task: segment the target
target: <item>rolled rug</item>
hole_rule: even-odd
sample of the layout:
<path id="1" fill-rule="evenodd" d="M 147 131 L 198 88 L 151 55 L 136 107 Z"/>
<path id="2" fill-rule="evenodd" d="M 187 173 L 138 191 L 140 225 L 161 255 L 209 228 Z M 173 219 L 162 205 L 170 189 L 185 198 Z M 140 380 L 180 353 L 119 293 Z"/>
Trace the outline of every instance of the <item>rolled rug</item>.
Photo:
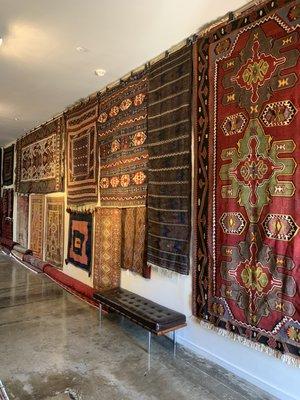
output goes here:
<path id="1" fill-rule="evenodd" d="M 28 249 L 27 249 L 21 245 L 20 244 L 16 244 L 13 246 L 13 250 L 17 251 L 18 252 L 24 254 L 22 255 L 27 254 L 33 255 L 32 254 L 32 250 Z"/>

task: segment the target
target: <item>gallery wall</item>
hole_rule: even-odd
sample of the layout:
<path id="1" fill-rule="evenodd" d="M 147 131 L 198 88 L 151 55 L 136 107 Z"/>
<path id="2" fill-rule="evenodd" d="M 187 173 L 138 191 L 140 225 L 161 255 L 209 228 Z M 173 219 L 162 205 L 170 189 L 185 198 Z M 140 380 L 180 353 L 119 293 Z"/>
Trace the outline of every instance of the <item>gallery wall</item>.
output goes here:
<path id="1" fill-rule="evenodd" d="M 204 134 L 205 128 L 196 123 L 205 119 L 201 114 L 207 103 L 204 102 L 200 104 L 202 100 L 201 95 L 202 86 L 195 90 L 197 84 L 202 85 L 202 80 L 207 81 L 213 81 L 212 77 L 212 71 L 210 70 L 208 75 L 204 75 L 202 67 L 210 56 L 214 61 L 211 65 L 216 65 L 218 56 L 222 61 L 222 57 L 227 61 L 230 47 L 233 43 L 232 39 L 236 35 L 245 41 L 244 46 L 248 46 L 252 39 L 254 43 L 257 43 L 254 35 L 261 35 L 261 43 L 266 46 L 265 52 L 269 52 L 279 57 L 276 52 L 279 47 L 282 51 L 286 51 L 279 46 L 286 46 L 284 40 L 289 40 L 292 47 L 288 48 L 290 52 L 290 63 L 287 67 L 296 69 L 298 59 L 294 51 L 297 44 L 297 33 L 296 29 L 299 18 L 299 2 L 292 1 L 262 2 L 260 6 L 255 6 L 245 13 L 222 25 L 214 30 L 212 27 L 212 34 L 209 30 L 198 39 L 194 37 L 189 39 L 187 43 L 183 45 L 183 53 L 188 52 L 189 48 L 186 50 L 185 46 L 193 44 L 194 60 L 194 80 L 193 84 L 194 100 L 193 116 L 190 120 L 196 124 L 193 129 L 191 127 L 185 127 L 186 130 L 193 132 L 192 141 L 189 149 L 181 148 L 181 152 L 191 151 L 192 155 L 191 157 L 192 184 L 188 196 L 191 196 L 192 207 L 190 220 L 191 226 L 188 231 L 193 233 L 190 242 L 192 244 L 188 263 L 184 265 L 183 272 L 179 273 L 172 268 L 157 266 L 150 256 L 148 264 L 151 265 L 151 279 L 147 279 L 139 274 L 122 269 L 120 286 L 173 309 L 183 313 L 187 316 L 188 324 L 187 328 L 180 331 L 178 335 L 178 341 L 187 348 L 197 353 L 201 356 L 216 362 L 231 371 L 264 389 L 281 399 L 288 400 L 294 400 L 299 399 L 299 362 L 290 360 L 297 360 L 295 352 L 297 348 L 298 344 L 292 346 L 290 341 L 285 337 L 278 335 L 275 346 L 271 339 L 268 343 L 263 343 L 264 337 L 259 342 L 256 337 L 257 326 L 243 323 L 240 331 L 239 324 L 228 317 L 229 323 L 225 325 L 224 320 L 212 310 L 206 310 L 199 312 L 199 302 L 196 295 L 203 288 L 200 284 L 196 283 L 200 270 L 195 257 L 196 249 L 198 254 L 203 255 L 196 245 L 196 232 L 199 225 L 197 221 L 199 209 L 202 204 L 201 200 L 202 193 L 199 189 L 197 201 L 192 200 L 195 196 L 195 191 L 201 179 L 201 167 L 203 173 L 206 169 L 196 164 L 202 154 L 195 144 L 206 138 Z M 64 273 L 93 288 L 93 274 L 72 264 L 72 262 L 68 261 L 63 263 L 62 269 Z M 75 197 L 82 195 L 76 186 L 77 182 L 74 179 L 72 191 L 71 189 L 70 180 L 64 179 L 63 191 L 52 193 L 46 193 L 44 201 L 50 197 L 65 197 L 65 207 L 72 207 L 73 198 L 71 200 L 70 193 Z M 75 137 L 77 133 L 74 125 L 79 125 L 78 131 L 82 128 L 77 120 L 79 118 L 77 114 L 81 108 L 89 107 L 93 102 L 95 98 L 94 96 L 85 103 L 75 105 L 74 109 L 66 110 L 64 116 L 67 120 L 76 122 L 69 125 L 70 131 L 75 129 Z M 68 242 L 70 233 L 69 228 L 70 212 L 65 212 L 63 224 L 64 226 L 64 251 L 63 260 L 68 259 L 69 253 L 69 246 Z M 225 128 L 231 130 L 227 138 L 228 142 L 236 134 L 241 134 L 246 124 L 246 119 L 244 115 L 240 121 L 235 120 L 238 127 L 234 128 L 235 124 L 229 124 L 229 129 L 226 124 Z M 107 93 L 99 94 L 99 99 L 100 108 L 107 103 L 110 107 L 114 100 L 114 94 L 122 91 L 122 84 L 119 89 L 118 85 L 115 93 L 113 89 Z M 80 212 L 84 211 L 93 212 L 95 208 L 103 205 L 94 193 L 94 197 L 99 201 L 95 201 L 92 207 L 88 204 L 81 207 L 80 202 L 73 204 Z M 153 80 L 159 68 L 163 68 L 167 57 L 167 62 L 171 62 L 169 57 L 176 53 L 171 52 L 162 57 L 162 67 L 160 67 L 160 61 L 156 61 L 153 65 L 151 73 Z M 273 43 L 273 32 L 268 23 L 272 25 L 273 30 L 279 30 L 276 34 L 280 38 L 285 38 L 282 42 L 276 37 L 277 40 L 275 50 L 269 43 Z M 295 84 L 285 90 L 291 90 L 288 95 L 296 103 L 296 95 Z M 279 140 L 277 126 L 281 126 L 280 122 L 274 122 L 275 131 L 268 130 L 269 135 L 274 134 L 275 139 Z M 210 95 L 210 105 L 216 104 L 212 100 L 215 93 L 211 87 L 206 89 Z M 104 132 L 109 129 L 102 120 L 101 122 L 101 129 L 97 132 Z M 255 20 L 265 27 L 260 31 L 255 31 L 256 27 Z M 288 322 L 293 324 L 292 327 L 295 331 L 299 322 L 295 319 L 294 321 L 288 320 Z M 285 126 L 291 123 L 295 123 L 294 113 L 284 125 Z M 157 89 L 154 85 L 152 89 L 154 92 L 163 88 L 165 83 L 160 83 Z M 16 240 L 17 222 L 14 217 L 14 240 Z M 94 124 L 98 116 L 86 123 L 89 127 Z M 217 311 L 221 310 L 226 301 L 218 299 L 220 308 Z M 180 98 L 177 105 L 179 108 L 184 106 L 184 101 Z M 152 127 L 153 131 L 164 129 L 159 126 L 153 125 Z M 159 169 L 163 172 L 169 168 L 163 164 Z M 14 215 L 16 215 L 16 206 L 17 202 L 15 193 L 14 210 Z M 245 106 L 245 110 L 251 103 L 253 111 L 255 108 L 249 100 Z M 281 58 L 281 62 L 277 61 L 276 68 L 285 62 Z M 17 153 L 16 151 L 14 167 L 16 171 L 17 159 Z M 280 24 L 276 25 L 280 17 L 285 22 Z M 246 324 L 249 329 L 246 333 L 242 329 Z M 267 32 L 272 41 L 268 41 L 265 36 Z M 164 157 L 164 149 L 162 146 L 160 156 Z M 68 171 L 67 158 L 65 161 L 65 170 Z M 189 66 L 187 75 L 192 72 L 192 67 Z M 191 266 L 189 274 L 187 266 L 190 261 Z M 150 99 L 150 104 L 157 101 L 157 99 Z M 248 101 L 248 93 L 242 101 Z M 159 179 L 167 179 L 162 173 Z M 180 70 L 176 71 L 179 75 L 185 73 Z M 246 219 L 248 213 L 243 213 L 243 218 Z M 239 110 L 240 102 L 234 106 Z M 179 256 L 183 254 L 183 248 L 180 249 Z M 240 87 L 234 92 L 240 94 Z M 210 321 L 205 321 L 204 314 L 205 314 Z M 265 95 L 265 91 L 261 90 L 260 95 Z M 178 124 L 180 124 L 182 116 L 180 114 Z M 31 199 L 34 193 L 34 190 L 30 192 Z M 292 136 L 287 127 L 285 131 Z M 242 114 L 235 112 L 234 117 Z M 289 350 L 293 357 L 289 359 Z M 68 121 L 65 125 L 68 132 Z M 225 34 L 229 36 L 224 39 L 222 39 Z M 172 84 L 172 79 L 177 80 L 173 77 L 169 79 Z M 205 212 L 208 214 L 212 206 Z M 219 81 L 226 82 L 226 76 L 224 79 Z M 248 38 L 248 24 L 250 33 Z M 225 91 L 224 99 L 226 98 L 227 92 Z M 235 97 L 231 93 L 231 100 Z M 210 52 L 206 49 L 211 46 Z M 65 140 L 65 149 L 67 149 L 67 145 Z M 286 241 L 280 245 L 285 246 Z M 293 278 L 291 278 L 292 285 L 294 283 Z M 279 71 L 284 74 L 284 69 Z M 220 130 L 220 135 L 225 132 Z M 291 251 L 288 247 L 287 254 Z M 234 43 L 240 45 L 237 40 Z M 205 51 L 207 51 L 207 55 L 205 59 L 205 55 Z M 280 92 L 287 96 L 286 92 Z M 154 111 L 152 117 L 156 117 Z M 99 176 L 96 174 L 96 182 Z M 165 230 L 169 233 L 169 227 Z M 228 63 L 233 62 L 230 58 Z M 163 93 L 162 98 L 167 95 Z M 239 335 L 234 332 L 238 330 Z M 163 112 L 168 113 L 169 109 Z M 275 104 L 271 102 L 271 107 Z M 184 235 L 184 231 L 179 233 Z M 270 245 L 270 240 L 266 242 Z M 265 99 L 269 100 L 268 95 Z M 222 106 L 226 103 L 225 99 Z M 271 100 L 275 102 L 276 98 Z M 248 22 L 252 21 L 253 25 Z M 221 91 L 220 98 L 223 94 Z M 260 130 L 257 135 L 261 134 Z M 280 79 L 282 75 L 278 75 Z M 290 152 L 294 152 L 293 148 Z M 180 196 L 180 192 L 176 193 Z M 31 228 L 29 225 L 29 233 Z M 273 335 L 269 334 L 269 338 Z M 133 86 L 135 82 L 133 79 Z M 207 159 L 207 152 L 205 156 Z"/>

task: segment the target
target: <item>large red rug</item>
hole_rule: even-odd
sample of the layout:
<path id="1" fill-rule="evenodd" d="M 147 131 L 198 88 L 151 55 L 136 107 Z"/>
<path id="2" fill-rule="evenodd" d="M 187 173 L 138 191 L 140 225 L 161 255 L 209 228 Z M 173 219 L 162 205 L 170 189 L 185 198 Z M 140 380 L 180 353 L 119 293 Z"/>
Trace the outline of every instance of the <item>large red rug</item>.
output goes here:
<path id="1" fill-rule="evenodd" d="M 198 178 L 198 225 L 197 270 L 194 277 L 194 311 L 196 315 L 219 327 L 260 344 L 266 345 L 280 353 L 296 356 L 300 354 L 300 237 L 299 233 L 300 219 L 300 171 L 298 165 L 300 159 L 299 138 L 300 113 L 299 50 L 300 3 L 293 1 L 272 1 L 253 9 L 239 18 L 199 39 L 196 45 L 195 62 L 198 72 L 195 81 L 197 85 Z"/>

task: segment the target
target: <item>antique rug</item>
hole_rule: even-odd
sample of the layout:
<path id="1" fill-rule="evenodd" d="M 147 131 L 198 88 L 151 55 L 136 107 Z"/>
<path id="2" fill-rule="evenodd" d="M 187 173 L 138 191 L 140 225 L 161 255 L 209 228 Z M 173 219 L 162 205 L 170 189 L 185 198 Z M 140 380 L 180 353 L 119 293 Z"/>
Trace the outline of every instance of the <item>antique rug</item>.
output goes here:
<path id="1" fill-rule="evenodd" d="M 254 342 L 253 346 L 275 354 L 292 363 L 298 361 L 290 356 L 300 355 L 300 234 L 300 200 L 299 196 L 300 174 L 298 163 L 300 159 L 299 136 L 300 118 L 299 43 L 300 1 L 272 1 L 253 9 L 239 18 L 199 39 L 195 47 L 195 64 L 197 72 L 195 78 L 198 146 L 197 207 L 197 262 L 194 274 L 194 313 L 243 342 L 248 338 Z"/>
<path id="2" fill-rule="evenodd" d="M 98 117 L 98 100 L 96 99 L 83 106 L 77 107 L 75 111 L 68 112 L 66 121 L 67 139 L 67 205 L 74 207 L 80 207 L 84 203 L 97 203 L 98 199 L 98 152 L 96 128 L 96 121 Z"/>
<path id="3" fill-rule="evenodd" d="M 34 256 L 39 257 L 37 258 L 43 259 L 44 229 L 44 204 L 45 196 L 40 194 L 31 194 L 30 197 L 30 240 L 29 247 L 32 251 Z"/>
<path id="4" fill-rule="evenodd" d="M 191 97 L 192 69 L 192 47 L 188 45 L 156 63 L 150 68 L 149 83 L 148 134 L 149 161 L 148 170 L 148 262 L 167 269 L 183 274 L 189 274 L 190 230 L 191 174 Z"/>
<path id="5" fill-rule="evenodd" d="M 100 99 L 98 124 L 97 125 L 98 137 L 100 148 L 100 194 L 101 206 L 106 207 L 123 207 L 145 205 L 146 201 L 147 183 L 147 169 L 148 153 L 146 145 L 147 137 L 147 102 L 148 82 L 146 76 L 142 78 L 128 81 L 107 93 Z"/>
<path id="6" fill-rule="evenodd" d="M 3 189 L 2 206 L 2 212 L 1 231 L 2 239 L 1 241 L 3 244 L 8 243 L 12 243 L 13 239 L 13 214 L 14 194 L 14 190 L 12 189 Z"/>
<path id="7" fill-rule="evenodd" d="M 17 160 L 16 171 L 16 192 L 25 194 L 32 193 L 47 193 L 63 191 L 64 161 L 63 141 L 64 127 L 64 122 L 63 118 L 59 118 L 44 125 L 18 140 L 16 144 L 16 156 Z"/>
<path id="8" fill-rule="evenodd" d="M 121 269 L 121 236 L 122 232 L 121 225 L 121 217 L 122 211 L 121 209 L 103 208 L 97 208 L 95 212 L 95 239 L 94 254 L 93 277 L 93 287 L 97 290 L 105 290 L 120 287 Z"/>
<path id="9" fill-rule="evenodd" d="M 147 265 L 146 250 L 146 207 L 133 207 L 122 210 L 122 251 L 121 264 L 122 268 L 126 269 L 139 274 L 146 278 L 150 278 L 151 268 Z"/>
<path id="10" fill-rule="evenodd" d="M 17 197 L 17 222 L 16 231 L 17 229 L 16 237 L 16 241 L 25 248 L 27 248 L 28 244 L 28 232 L 29 204 L 29 196 L 19 195 Z"/>
<path id="11" fill-rule="evenodd" d="M 4 186 L 8 186 L 13 184 L 14 166 L 14 153 L 15 147 L 16 146 L 12 145 L 8 147 L 3 149 L 3 156 L 2 177 L 2 182 Z"/>
<path id="12" fill-rule="evenodd" d="M 64 197 L 51 197 L 46 197 L 46 213 L 45 224 L 45 261 L 46 261 L 57 267 L 62 267 L 64 259 L 64 224 L 65 212 Z"/>
<path id="13" fill-rule="evenodd" d="M 0 185 L 2 185 L 2 163 L 3 153 L 3 149 L 4 148 L 0 147 Z"/>
<path id="14" fill-rule="evenodd" d="M 92 246 L 92 235 L 93 215 L 92 213 L 88 213 L 70 212 L 69 230 L 68 249 L 68 257 L 67 262 L 72 264 L 77 267 L 87 270 L 90 275 L 91 268 Z"/>

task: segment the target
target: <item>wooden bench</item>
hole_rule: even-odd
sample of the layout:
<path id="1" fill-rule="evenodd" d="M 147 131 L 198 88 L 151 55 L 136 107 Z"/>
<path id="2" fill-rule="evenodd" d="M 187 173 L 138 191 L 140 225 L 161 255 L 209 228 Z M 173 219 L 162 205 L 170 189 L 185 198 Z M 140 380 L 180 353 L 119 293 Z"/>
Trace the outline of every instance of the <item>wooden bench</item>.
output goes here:
<path id="1" fill-rule="evenodd" d="M 186 317 L 185 315 L 165 307 L 136 294 L 121 288 L 94 293 L 94 299 L 99 302 L 100 326 L 102 322 L 102 307 L 105 306 L 109 311 L 112 310 L 141 326 L 148 331 L 148 353 L 149 357 L 148 362 L 148 369 L 150 369 L 150 365 L 151 343 L 152 333 L 158 336 L 164 335 L 173 331 L 173 354 L 176 355 L 176 332 L 177 330 L 186 326 Z"/>

